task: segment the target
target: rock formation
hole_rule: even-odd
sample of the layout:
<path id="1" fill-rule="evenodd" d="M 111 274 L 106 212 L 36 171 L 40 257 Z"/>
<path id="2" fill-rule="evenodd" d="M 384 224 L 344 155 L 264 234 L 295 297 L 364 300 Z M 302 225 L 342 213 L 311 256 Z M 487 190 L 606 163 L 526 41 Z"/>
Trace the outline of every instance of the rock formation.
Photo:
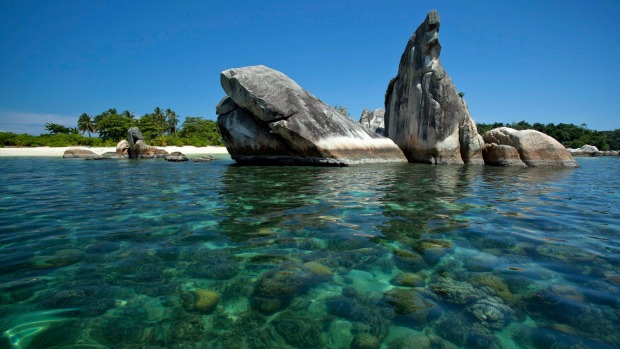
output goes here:
<path id="1" fill-rule="evenodd" d="M 86 149 L 75 148 L 71 148 L 64 151 L 63 158 L 71 158 L 92 159 L 101 159 L 102 157 L 101 155 L 97 154 L 90 150 Z"/>
<path id="2" fill-rule="evenodd" d="M 359 163 L 386 162 L 405 162 L 406 160 L 399 148 L 389 139 L 370 131 L 322 102 L 285 75 L 263 65 L 225 70 L 221 75 L 221 84 L 227 95 L 217 106 L 218 122 L 226 148 L 234 160 L 243 164 L 261 163 L 282 164 L 328 165 L 346 165 Z"/>
<path id="3" fill-rule="evenodd" d="M 146 152 L 146 145 L 144 141 L 144 137 L 138 127 L 130 127 L 128 133 L 127 140 L 129 144 L 128 153 L 129 158 L 138 158 L 139 154 Z"/>
<path id="4" fill-rule="evenodd" d="M 387 136 L 401 148 L 410 162 L 418 162 L 438 164 L 483 164 L 482 152 L 483 142 L 470 115 L 466 104 L 441 65 L 439 58 L 441 47 L 437 38 L 440 24 L 438 11 L 432 10 L 410 39 L 401 58 L 397 77 L 390 82 L 386 95 L 385 127 Z"/>
<path id="5" fill-rule="evenodd" d="M 555 139 L 545 134 L 535 130 L 523 130 L 519 131 L 508 127 L 501 127 L 486 132 L 482 137 L 487 145 L 484 152 L 485 162 L 489 164 L 507 166 L 501 161 L 507 161 L 520 166 L 516 161 L 514 153 L 517 152 L 521 162 L 530 167 L 578 167 L 578 165 L 565 147 Z M 505 154 L 503 160 L 497 149 L 504 149 Z"/>
<path id="6" fill-rule="evenodd" d="M 142 158 L 146 159 L 159 158 L 165 158 L 169 155 L 167 151 L 153 146 L 149 146 L 144 142 L 144 137 L 138 127 L 131 127 L 128 131 L 128 135 L 126 140 L 122 140 L 117 144 L 115 157 L 120 158 L 128 157 L 131 158 Z"/>
<path id="7" fill-rule="evenodd" d="M 385 134 L 384 118 L 385 110 L 381 108 L 378 108 L 371 112 L 367 109 L 364 109 L 360 118 L 359 122 L 365 127 L 372 131 L 384 136 Z"/>

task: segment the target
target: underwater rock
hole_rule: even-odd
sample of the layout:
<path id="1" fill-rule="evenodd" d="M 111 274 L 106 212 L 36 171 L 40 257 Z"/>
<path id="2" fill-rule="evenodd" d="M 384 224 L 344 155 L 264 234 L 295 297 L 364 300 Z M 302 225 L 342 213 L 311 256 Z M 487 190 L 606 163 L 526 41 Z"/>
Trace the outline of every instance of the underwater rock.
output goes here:
<path id="1" fill-rule="evenodd" d="M 396 286 L 415 287 L 422 287 L 426 284 L 423 276 L 417 274 L 401 272 L 394 277 L 390 281 L 391 284 Z"/>
<path id="2" fill-rule="evenodd" d="M 356 297 L 345 296 L 343 295 L 330 298 L 326 300 L 326 309 L 329 314 L 353 321 L 362 323 L 369 326 L 368 334 L 369 333 L 380 338 L 385 338 L 389 331 L 391 324 L 391 320 L 395 315 L 393 309 L 387 304 L 359 295 Z"/>
<path id="3" fill-rule="evenodd" d="M 492 271 L 499 261 L 499 258 L 491 254 L 479 251 L 467 255 L 463 262 L 464 266 L 467 270 L 475 272 L 479 272 Z"/>
<path id="4" fill-rule="evenodd" d="M 301 315 L 296 313 L 285 311 L 274 320 L 273 324 L 276 330 L 289 344 L 299 348 L 320 348 L 325 347 L 325 328 L 328 326 L 329 322 L 311 315 Z"/>
<path id="5" fill-rule="evenodd" d="M 270 298 L 276 297 L 289 299 L 301 295 L 307 291 L 311 277 L 310 273 L 305 269 L 297 267 L 288 267 L 286 268 L 276 269 L 267 271 L 262 275 L 255 288 L 254 295 Z"/>
<path id="6" fill-rule="evenodd" d="M 283 308 L 283 303 L 280 299 L 274 298 L 264 298 L 255 296 L 251 298 L 251 302 L 252 308 L 262 314 L 269 315 L 273 314 Z"/>
<path id="7" fill-rule="evenodd" d="M 473 323 L 466 318 L 462 313 L 448 313 L 440 319 L 435 327 L 436 332 L 442 337 L 445 338 L 458 345 L 467 345 L 468 347 L 479 348 L 499 349 L 503 348 L 498 338 L 494 336 L 492 331 L 488 328 L 478 323 Z"/>
<path id="8" fill-rule="evenodd" d="M 516 297 L 511 291 L 506 283 L 502 278 L 493 274 L 487 273 L 476 273 L 473 277 L 468 280 L 473 286 L 478 287 L 486 287 L 490 289 L 499 297 L 506 302 L 510 303 L 514 302 Z"/>
<path id="9" fill-rule="evenodd" d="M 424 260 L 422 256 L 416 253 L 404 250 L 394 250 L 392 258 L 395 265 L 401 270 L 407 272 L 416 272 L 429 267 Z"/>
<path id="10" fill-rule="evenodd" d="M 441 311 L 437 304 L 424 299 L 419 293 L 411 289 L 394 288 L 384 293 L 383 302 L 384 302 L 392 306 L 396 315 L 394 321 L 410 327 L 417 328 L 423 327 L 429 320 L 429 316 L 431 310 L 436 313 Z"/>
<path id="11" fill-rule="evenodd" d="M 479 300 L 467 307 L 466 311 L 479 321 L 482 324 L 493 329 L 500 329 L 505 326 L 507 322 L 511 320 L 514 312 L 511 308 L 504 304 L 502 300 L 498 297 L 491 297 Z"/>
<path id="12" fill-rule="evenodd" d="M 33 257 L 30 262 L 33 269 L 45 269 L 58 268 L 74 264 L 79 262 L 83 260 L 85 256 L 84 252 L 78 249 L 63 249 L 55 251 L 53 255 L 49 255 L 37 256 Z"/>
<path id="13" fill-rule="evenodd" d="M 410 335 L 406 337 L 391 341 L 388 345 L 388 349 L 431 349 L 431 343 L 430 337 L 424 334 L 413 334 L 415 335 Z"/>
<path id="14" fill-rule="evenodd" d="M 304 265 L 307 268 L 313 273 L 319 276 L 331 277 L 333 274 L 333 272 L 331 268 L 318 262 L 312 261 L 304 263 Z"/>
<path id="15" fill-rule="evenodd" d="M 413 245 L 413 249 L 422 255 L 424 261 L 430 265 L 436 265 L 442 257 L 453 249 L 453 246 L 451 242 L 445 240 L 433 239 L 427 239 L 418 241 Z"/>
<path id="16" fill-rule="evenodd" d="M 359 333 L 355 335 L 351 344 L 351 349 L 379 349 L 381 346 L 381 341 L 376 337 L 370 334 L 364 333 Z"/>
<path id="17" fill-rule="evenodd" d="M 218 293 L 213 290 L 207 289 L 198 289 L 193 291 L 195 299 L 194 302 L 194 308 L 199 311 L 203 313 L 210 313 L 217 305 L 220 299 Z"/>
<path id="18" fill-rule="evenodd" d="M 439 277 L 431 283 L 430 287 L 441 301 L 453 304 L 464 305 L 485 297 L 485 293 L 481 290 L 473 287 L 470 283 L 458 281 L 450 278 Z"/>

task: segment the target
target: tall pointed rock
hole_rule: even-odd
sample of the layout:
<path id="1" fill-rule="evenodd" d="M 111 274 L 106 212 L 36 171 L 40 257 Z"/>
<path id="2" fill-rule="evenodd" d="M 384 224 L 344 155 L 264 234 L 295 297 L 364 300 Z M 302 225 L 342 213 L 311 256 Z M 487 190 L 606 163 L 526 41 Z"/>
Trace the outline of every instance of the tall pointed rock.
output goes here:
<path id="1" fill-rule="evenodd" d="M 385 132 L 402 150 L 410 162 L 417 162 L 439 164 L 483 164 L 482 150 L 484 143 L 476 128 L 475 123 L 471 117 L 465 102 L 444 70 L 439 59 L 441 48 L 438 38 L 440 24 L 439 13 L 433 9 L 409 40 L 401 59 L 397 77 L 390 82 L 386 95 Z"/>

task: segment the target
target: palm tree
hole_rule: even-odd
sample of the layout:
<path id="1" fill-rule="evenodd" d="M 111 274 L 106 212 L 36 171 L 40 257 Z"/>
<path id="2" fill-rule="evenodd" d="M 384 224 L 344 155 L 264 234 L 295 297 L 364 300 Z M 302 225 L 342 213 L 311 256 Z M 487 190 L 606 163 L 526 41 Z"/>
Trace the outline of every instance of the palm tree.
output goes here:
<path id="1" fill-rule="evenodd" d="M 96 128 L 90 115 L 84 113 L 79 117 L 77 125 L 77 130 L 81 131 L 82 133 L 84 132 L 88 132 L 89 136 L 90 139 L 91 137 L 91 133 L 95 132 Z"/>
<path id="2" fill-rule="evenodd" d="M 127 118 L 132 119 L 136 116 L 131 112 L 127 110 L 126 110 L 124 111 L 123 111 L 121 115 L 122 115 Z"/>
<path id="3" fill-rule="evenodd" d="M 175 112 L 168 108 L 165 112 L 166 113 L 166 117 L 169 125 L 170 133 L 173 133 L 176 137 L 176 127 L 179 121 Z"/>

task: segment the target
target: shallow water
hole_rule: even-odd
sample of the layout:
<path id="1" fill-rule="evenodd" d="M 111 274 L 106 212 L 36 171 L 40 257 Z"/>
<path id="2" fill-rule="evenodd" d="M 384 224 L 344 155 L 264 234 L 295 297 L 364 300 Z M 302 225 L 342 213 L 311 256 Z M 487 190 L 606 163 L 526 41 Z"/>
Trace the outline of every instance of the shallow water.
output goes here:
<path id="1" fill-rule="evenodd" d="M 620 348 L 620 181 L 620 158 L 579 158 L 580 169 L 517 169 L 486 167 L 436 166 L 407 164 L 332 168 L 298 167 L 237 167 L 226 157 L 210 163 L 170 163 L 158 160 L 93 161 L 40 158 L 0 158 L 0 348 L 347 348 L 352 347 L 421 348 Z"/>

